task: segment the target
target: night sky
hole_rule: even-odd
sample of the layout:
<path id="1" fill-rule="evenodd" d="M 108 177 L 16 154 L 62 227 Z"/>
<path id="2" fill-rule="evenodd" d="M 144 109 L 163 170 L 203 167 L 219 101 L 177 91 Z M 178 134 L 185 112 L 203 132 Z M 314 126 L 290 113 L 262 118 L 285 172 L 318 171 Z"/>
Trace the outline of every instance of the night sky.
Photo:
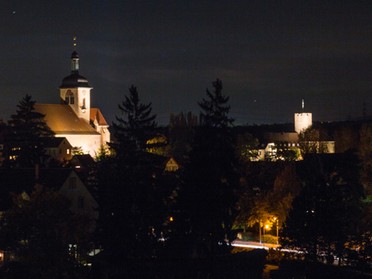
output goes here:
<path id="1" fill-rule="evenodd" d="M 137 87 L 141 100 L 145 103 L 152 102 L 159 124 L 168 124 L 170 113 L 189 112 L 199 113 L 198 101 L 205 97 L 206 87 L 211 88 L 211 82 L 217 78 L 223 80 L 224 94 L 230 96 L 231 114 L 236 120 L 236 124 L 252 124 L 293 122 L 293 113 L 301 111 L 301 99 L 305 99 L 305 111 L 312 111 L 314 121 L 335 121 L 361 117 L 364 111 L 372 117 L 372 1 L 343 0 L 321 1 L 298 0 L 294 1 L 266 1 L 176 0 L 166 1 L 154 0 L 148 1 L 48 0 L 16 1 L 1 0 L 0 7 L 1 60 L 0 65 L 0 118 L 6 120 L 16 109 L 17 103 L 28 93 L 39 103 L 59 103 L 59 87 L 63 78 L 70 74 L 70 55 L 73 50 L 72 39 L 75 33 L 78 39 L 77 51 L 80 57 L 80 74 L 88 78 L 92 91 L 92 106 L 100 108 L 110 123 L 119 112 L 117 107 L 132 84 Z"/>

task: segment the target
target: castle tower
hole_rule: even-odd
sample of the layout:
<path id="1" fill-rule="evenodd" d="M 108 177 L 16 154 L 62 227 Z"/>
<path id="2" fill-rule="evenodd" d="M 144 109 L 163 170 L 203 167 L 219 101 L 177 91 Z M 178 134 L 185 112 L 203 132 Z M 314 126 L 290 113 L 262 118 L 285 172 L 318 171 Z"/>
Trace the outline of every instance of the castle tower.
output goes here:
<path id="1" fill-rule="evenodd" d="M 89 123 L 90 119 L 90 108 L 91 104 L 90 97 L 90 92 L 92 88 L 89 85 L 87 79 L 79 74 L 79 58 L 78 54 L 75 49 L 71 55 L 71 74 L 63 79 L 60 88 L 60 99 L 63 104 L 68 104 L 73 110 L 78 117 L 84 119 Z M 76 46 L 76 36 L 74 39 L 74 49 Z"/>
<path id="2" fill-rule="evenodd" d="M 307 129 L 311 126 L 312 126 L 312 113 L 308 112 L 302 112 L 300 113 L 295 113 L 294 116 L 294 127 L 295 131 L 299 134 Z M 304 100 L 302 100 L 302 111 L 304 111 Z"/>

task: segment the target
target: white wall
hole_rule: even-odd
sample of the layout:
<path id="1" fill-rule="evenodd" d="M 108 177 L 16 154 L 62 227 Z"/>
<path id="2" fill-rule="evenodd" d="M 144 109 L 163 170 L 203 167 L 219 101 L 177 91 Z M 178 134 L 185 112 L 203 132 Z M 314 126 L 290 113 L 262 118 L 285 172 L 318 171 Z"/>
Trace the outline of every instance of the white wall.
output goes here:
<path id="1" fill-rule="evenodd" d="M 72 146 L 73 147 L 81 147 L 83 151 L 86 154 L 90 154 L 94 159 L 98 153 L 101 147 L 101 135 L 99 134 L 87 135 L 82 135 L 76 134 L 78 135 L 70 134 L 57 134 L 54 136 L 59 137 L 66 137 Z"/>
<path id="2" fill-rule="evenodd" d="M 304 113 L 295 113 L 294 116 L 294 127 L 295 131 L 299 134 L 311 126 L 312 126 L 312 113 L 308 113 L 302 112 Z"/>

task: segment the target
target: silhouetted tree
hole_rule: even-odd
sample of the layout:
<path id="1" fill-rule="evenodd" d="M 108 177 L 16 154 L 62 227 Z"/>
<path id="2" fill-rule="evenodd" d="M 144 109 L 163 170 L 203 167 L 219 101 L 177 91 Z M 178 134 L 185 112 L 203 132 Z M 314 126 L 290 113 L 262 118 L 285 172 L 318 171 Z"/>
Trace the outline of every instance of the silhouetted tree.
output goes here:
<path id="1" fill-rule="evenodd" d="M 11 119 L 9 120 L 10 132 L 9 136 L 6 141 L 6 146 L 7 154 L 6 158 L 12 161 L 7 163 L 11 163 L 14 162 L 16 166 L 27 167 L 42 163 L 44 152 L 42 144 L 42 137 L 46 137 L 53 136 L 53 132 L 49 128 L 44 120 L 45 115 L 38 112 L 34 109 L 35 102 L 30 95 L 26 95 L 18 104 L 16 114 L 11 115 Z"/>
<path id="2" fill-rule="evenodd" d="M 90 234 L 88 229 L 90 221 L 87 217 L 80 215 L 73 214 L 70 210 L 70 203 L 64 196 L 53 190 L 37 185 L 30 196 L 23 194 L 13 196 L 13 205 L 9 210 L 5 212 L 0 221 L 0 244 L 2 249 L 12 253 L 18 261 L 30 267 L 29 278 L 60 278 L 61 275 L 71 278 L 76 278 L 72 275 L 78 273 L 79 259 L 82 260 L 86 256 Z M 76 248 L 72 250 L 70 245 Z"/>
<path id="3" fill-rule="evenodd" d="M 236 191 L 238 186 L 237 163 L 234 142 L 230 125 L 234 122 L 228 115 L 230 107 L 227 104 L 229 98 L 222 94 L 222 83 L 218 78 L 213 84 L 214 90 L 213 94 L 207 89 L 207 98 L 202 100 L 199 104 L 201 109 L 202 122 L 200 127 L 197 126 L 190 156 L 190 164 L 186 167 L 185 178 L 186 182 L 180 194 L 182 219 L 185 226 L 184 232 L 191 237 L 192 247 L 198 250 L 197 253 L 216 253 L 219 251 L 218 247 L 224 247 L 225 240 L 229 239 L 231 231 L 234 214 L 234 208 L 236 200 Z"/>
<path id="4" fill-rule="evenodd" d="M 214 88 L 214 92 L 210 92 L 210 90 L 206 89 L 207 98 L 203 98 L 201 102 L 198 103 L 201 109 L 201 124 L 207 127 L 221 128 L 225 128 L 232 124 L 235 120 L 228 116 L 231 107 L 227 105 L 228 101 L 229 101 L 229 97 L 222 94 L 222 90 L 223 88 L 221 80 L 218 79 L 212 83 Z"/>
<path id="5" fill-rule="evenodd" d="M 128 150 L 133 147 L 138 150 L 145 151 L 147 140 L 154 136 L 154 129 L 156 126 L 156 115 L 152 113 L 152 103 L 145 104 L 141 103 L 139 97 L 136 86 L 131 86 L 129 89 L 129 95 L 124 97 L 124 101 L 118 105 L 120 111 L 123 116 L 116 116 L 117 123 L 113 122 L 114 135 L 121 146 L 116 148 L 123 151 Z"/>
<path id="6" fill-rule="evenodd" d="M 359 182 L 359 176 L 357 167 L 358 163 L 355 155 L 351 154 L 336 155 L 332 154 L 331 156 L 319 155 L 307 156 L 300 166 L 299 174 L 303 183 L 300 195 L 293 201 L 293 208 L 284 227 L 284 237 L 290 244 L 303 248 L 309 253 L 315 255 L 319 249 L 325 252 L 326 251 L 340 254 L 344 247 L 346 240 L 357 233 L 360 222 L 362 210 L 362 206 L 363 190 Z"/>
<path id="7" fill-rule="evenodd" d="M 358 147 L 358 156 L 361 163 L 360 167 L 361 181 L 365 189 L 368 196 L 372 196 L 372 148 L 371 144 L 372 140 L 372 123 L 364 123 L 360 128 L 360 143 Z"/>
<path id="8" fill-rule="evenodd" d="M 176 115 L 171 114 L 169 126 L 169 137 L 170 145 L 171 151 L 170 149 L 171 154 L 177 158 L 185 158 L 191 150 L 191 144 L 193 137 L 194 132 L 194 128 L 198 125 L 198 117 L 190 112 L 185 115 L 184 113 L 180 113 Z"/>
<path id="9" fill-rule="evenodd" d="M 118 260 L 123 257 L 154 257 L 158 251 L 154 248 L 158 243 L 166 215 L 166 204 L 165 200 L 168 193 L 164 188 L 160 187 L 159 182 L 162 171 L 160 160 L 160 156 L 147 152 L 149 147 L 147 142 L 154 135 L 155 121 L 156 116 L 151 113 L 152 109 L 151 103 L 145 105 L 140 102 L 136 87 L 132 86 L 129 94 L 119 106 L 122 117 L 116 117 L 118 123 L 114 123 L 113 127 L 116 140 L 113 146 L 115 153 L 113 157 L 100 158 L 98 174 L 100 203 L 102 204 L 101 226 L 102 230 L 101 239 L 105 248 L 105 253 L 110 256 L 112 260 Z"/>

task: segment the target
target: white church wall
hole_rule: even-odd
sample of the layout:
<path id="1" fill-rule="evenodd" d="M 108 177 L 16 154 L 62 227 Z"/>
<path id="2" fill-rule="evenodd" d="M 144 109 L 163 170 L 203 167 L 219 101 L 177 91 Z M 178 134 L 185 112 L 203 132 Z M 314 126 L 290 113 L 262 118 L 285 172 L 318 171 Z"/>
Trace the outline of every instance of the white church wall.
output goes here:
<path id="1" fill-rule="evenodd" d="M 101 147 L 102 146 L 101 141 L 101 135 L 99 134 L 94 135 L 88 134 L 83 135 L 79 134 L 75 135 L 67 134 L 57 134 L 54 136 L 59 137 L 66 137 L 67 139 L 73 147 L 81 147 L 82 151 L 86 154 L 90 154 L 93 158 L 98 154 Z"/>

